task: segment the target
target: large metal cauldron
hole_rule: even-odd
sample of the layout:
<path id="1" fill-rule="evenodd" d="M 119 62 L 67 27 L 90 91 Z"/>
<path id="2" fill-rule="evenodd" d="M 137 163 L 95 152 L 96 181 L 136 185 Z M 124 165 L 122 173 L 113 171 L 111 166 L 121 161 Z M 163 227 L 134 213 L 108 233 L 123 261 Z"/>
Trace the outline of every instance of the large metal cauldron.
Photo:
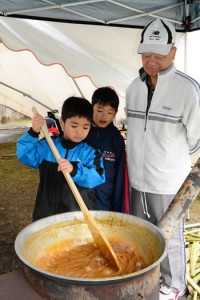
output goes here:
<path id="1" fill-rule="evenodd" d="M 142 299 L 151 300 L 159 300 L 159 294 L 160 263 L 166 255 L 166 242 L 160 229 L 149 222 L 133 216 L 119 213 L 98 211 L 90 211 L 100 228 L 108 238 L 118 237 L 130 242 L 138 247 L 140 251 L 145 257 L 149 264 L 149 267 L 134 273 L 127 275 L 109 278 L 90 279 L 74 278 L 62 276 L 47 272 L 34 266 L 34 262 L 41 253 L 48 247 L 65 239 L 79 238 L 81 243 L 83 239 L 88 241 L 93 240 L 81 212 L 67 213 L 57 215 L 42 219 L 33 223 L 22 230 L 18 235 L 15 242 L 15 249 L 18 256 L 23 263 L 24 274 L 29 283 L 44 299 L 59 300 L 123 300 L 138 300 Z"/>

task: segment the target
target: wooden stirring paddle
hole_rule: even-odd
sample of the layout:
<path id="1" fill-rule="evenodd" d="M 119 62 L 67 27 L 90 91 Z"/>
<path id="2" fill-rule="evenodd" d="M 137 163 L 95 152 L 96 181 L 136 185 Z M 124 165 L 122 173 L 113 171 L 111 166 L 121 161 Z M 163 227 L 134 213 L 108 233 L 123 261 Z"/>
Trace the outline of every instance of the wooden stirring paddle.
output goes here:
<path id="1" fill-rule="evenodd" d="M 98 227 L 96 223 L 92 217 L 83 200 L 74 182 L 71 177 L 71 175 L 67 172 L 63 172 L 63 174 L 76 200 L 84 216 L 86 222 L 93 238 L 100 252 L 104 257 L 113 269 L 117 271 L 120 269 L 120 265 L 118 260 L 108 240 L 101 230 Z M 44 136 L 57 162 L 58 162 L 61 157 L 57 149 L 50 136 L 47 128 L 46 123 L 41 128 Z M 37 109 L 33 106 L 32 110 L 34 114 L 38 113 Z"/>

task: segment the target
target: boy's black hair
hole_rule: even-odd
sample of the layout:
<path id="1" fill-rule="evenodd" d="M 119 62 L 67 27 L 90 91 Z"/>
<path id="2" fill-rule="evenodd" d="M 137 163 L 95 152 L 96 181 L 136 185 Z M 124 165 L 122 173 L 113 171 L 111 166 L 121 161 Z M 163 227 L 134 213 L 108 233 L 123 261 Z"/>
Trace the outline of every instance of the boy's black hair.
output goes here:
<path id="1" fill-rule="evenodd" d="M 103 87 L 96 89 L 92 96 L 92 106 L 94 106 L 96 104 L 100 104 L 104 106 L 109 105 L 117 111 L 118 110 L 119 102 L 119 98 L 117 94 L 112 88 L 108 87 Z"/>
<path id="2" fill-rule="evenodd" d="M 88 121 L 92 123 L 93 117 L 93 109 L 91 104 L 88 100 L 83 98 L 77 97 L 72 96 L 65 100 L 62 107 L 61 117 L 64 123 L 66 120 L 66 119 L 77 116 L 80 117 L 85 117 Z"/>

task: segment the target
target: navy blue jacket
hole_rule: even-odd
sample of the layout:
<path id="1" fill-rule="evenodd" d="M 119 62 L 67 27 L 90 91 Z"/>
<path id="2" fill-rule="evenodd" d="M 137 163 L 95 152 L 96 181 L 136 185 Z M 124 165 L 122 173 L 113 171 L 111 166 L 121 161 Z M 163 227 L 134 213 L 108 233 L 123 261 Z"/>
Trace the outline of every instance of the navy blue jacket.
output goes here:
<path id="1" fill-rule="evenodd" d="M 87 141 L 95 147 L 99 148 L 103 156 L 106 181 L 102 184 L 95 188 L 96 200 L 95 210 L 103 210 L 121 212 L 126 212 L 127 210 L 125 198 L 125 176 L 124 178 L 125 170 L 126 156 L 125 147 L 125 143 L 123 138 L 116 126 L 112 123 L 105 128 L 99 128 L 93 125 L 92 124 L 91 129 L 86 139 Z"/>

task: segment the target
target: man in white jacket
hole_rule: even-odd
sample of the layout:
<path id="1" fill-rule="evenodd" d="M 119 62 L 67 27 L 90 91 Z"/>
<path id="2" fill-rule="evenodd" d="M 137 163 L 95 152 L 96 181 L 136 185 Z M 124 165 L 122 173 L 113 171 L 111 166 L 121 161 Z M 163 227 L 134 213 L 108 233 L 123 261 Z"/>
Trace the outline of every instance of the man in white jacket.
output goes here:
<path id="1" fill-rule="evenodd" d="M 175 40 L 176 32 L 172 24 L 164 20 L 156 19 L 147 25 L 142 33 L 138 51 L 141 55 L 143 67 L 139 70 L 139 77 L 134 80 L 127 89 L 126 100 L 126 109 L 128 130 L 127 135 L 127 150 L 129 178 L 131 189 L 131 204 L 130 213 L 157 224 L 163 215 L 190 171 L 191 167 L 190 154 L 200 150 L 200 85 L 195 80 L 176 69 L 173 61 L 176 54 Z M 173 300 L 178 298 L 186 288 L 186 277 L 185 246 L 183 234 L 183 221 L 179 226 L 170 240 L 168 254 L 161 264 L 162 283 L 160 287 L 160 300 Z"/>

